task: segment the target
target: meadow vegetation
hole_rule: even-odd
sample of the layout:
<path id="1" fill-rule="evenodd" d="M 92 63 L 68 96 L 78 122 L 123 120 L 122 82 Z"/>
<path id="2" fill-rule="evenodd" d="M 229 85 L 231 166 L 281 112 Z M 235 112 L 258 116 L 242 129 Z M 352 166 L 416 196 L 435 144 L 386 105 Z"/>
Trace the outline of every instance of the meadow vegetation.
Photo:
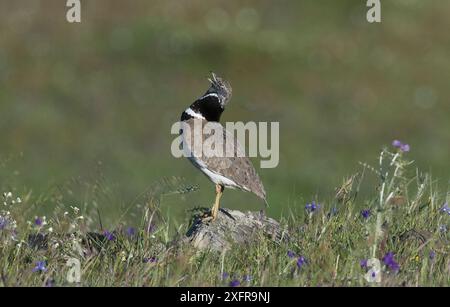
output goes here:
<path id="1" fill-rule="evenodd" d="M 0 220 L 0 251 L 1 282 L 4 286 L 270 286 L 448 286 L 450 282 L 449 231 L 450 222 L 449 193 L 440 187 L 427 173 L 423 173 L 415 167 L 404 146 L 393 151 L 383 150 L 375 164 L 360 163 L 360 171 L 344 180 L 342 186 L 335 190 L 335 197 L 327 199 L 316 198 L 300 207 L 294 207 L 280 219 L 288 239 L 278 243 L 260 234 L 256 242 L 220 253 L 211 251 L 199 251 L 188 245 L 174 244 L 187 230 L 189 216 L 173 230 L 174 222 L 158 210 L 166 195 L 181 195 L 194 191 L 196 187 L 188 186 L 179 178 L 163 179 L 129 205 L 140 206 L 142 219 L 138 227 L 120 223 L 113 229 L 104 229 L 96 205 L 96 197 L 85 199 L 85 203 L 94 205 L 73 204 L 67 212 L 64 204 L 69 201 L 70 190 L 56 189 L 47 196 L 35 197 L 8 191 L 4 192 Z M 52 202 L 56 210 L 49 216 L 39 216 L 27 221 L 29 204 L 41 201 Z M 360 197 L 360 187 L 368 183 L 370 176 L 378 183 L 370 187 L 372 194 L 370 198 Z M 102 238 L 95 241 L 94 248 L 86 248 L 84 241 L 89 231 L 101 234 Z M 71 262 L 75 258 L 80 264 L 80 281 L 74 282 Z M 85 188 L 91 190 L 93 196 L 100 191 L 98 184 L 86 184 Z M 45 246 L 29 239 L 47 235 Z M 379 259 L 380 266 L 373 265 L 374 259 Z"/>

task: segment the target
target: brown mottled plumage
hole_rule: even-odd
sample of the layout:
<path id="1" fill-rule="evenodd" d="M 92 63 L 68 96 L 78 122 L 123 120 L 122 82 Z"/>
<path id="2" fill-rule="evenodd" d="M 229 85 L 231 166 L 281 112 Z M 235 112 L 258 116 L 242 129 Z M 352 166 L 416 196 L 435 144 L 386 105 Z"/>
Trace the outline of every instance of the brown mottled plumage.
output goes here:
<path id="1" fill-rule="evenodd" d="M 266 203 L 266 192 L 259 176 L 249 158 L 245 156 L 245 151 L 236 138 L 219 123 L 211 122 L 201 119 L 192 118 L 185 122 L 191 129 L 194 133 L 194 121 L 201 121 L 201 125 L 208 123 L 217 134 L 222 130 L 223 138 L 223 151 L 225 154 L 231 145 L 234 155 L 227 158 L 227 156 L 221 157 L 214 156 L 208 157 L 204 154 L 199 159 L 199 155 L 195 155 L 198 151 L 196 150 L 193 157 L 189 158 L 192 163 L 201 170 L 211 180 L 215 183 L 223 185 L 229 188 L 236 188 L 254 193 Z M 199 134 L 196 130 L 197 134 L 192 137 L 188 134 L 185 134 L 186 138 L 186 145 L 192 148 L 197 148 L 198 144 L 193 144 L 201 141 L 203 142 L 213 134 L 201 133 Z M 231 180 L 235 184 L 230 184 L 223 180 L 211 178 L 205 171 L 205 168 L 211 172 Z"/>

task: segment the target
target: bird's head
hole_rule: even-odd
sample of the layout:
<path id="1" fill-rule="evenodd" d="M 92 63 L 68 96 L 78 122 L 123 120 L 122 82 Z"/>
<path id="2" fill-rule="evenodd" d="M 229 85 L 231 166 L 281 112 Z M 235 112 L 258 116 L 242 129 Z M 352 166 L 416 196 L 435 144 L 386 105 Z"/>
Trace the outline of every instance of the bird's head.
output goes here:
<path id="1" fill-rule="evenodd" d="M 222 107 L 223 107 L 227 104 L 230 99 L 232 95 L 232 89 L 229 83 L 225 80 L 216 75 L 215 73 L 211 72 L 211 78 L 208 78 L 209 82 L 210 80 L 211 85 L 206 94 L 217 94 L 218 97 Z"/>

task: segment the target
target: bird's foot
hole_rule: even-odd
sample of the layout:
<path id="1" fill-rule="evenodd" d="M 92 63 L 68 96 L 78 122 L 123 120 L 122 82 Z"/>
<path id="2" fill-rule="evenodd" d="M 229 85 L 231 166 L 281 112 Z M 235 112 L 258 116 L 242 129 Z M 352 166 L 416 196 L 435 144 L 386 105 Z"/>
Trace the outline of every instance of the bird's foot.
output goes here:
<path id="1" fill-rule="evenodd" d="M 202 223 L 212 222 L 216 220 L 218 216 L 218 210 L 214 209 L 216 208 L 214 206 L 209 212 L 205 212 L 201 218 Z"/>
<path id="2" fill-rule="evenodd" d="M 205 224 L 206 223 L 208 223 L 214 221 L 214 218 L 210 215 L 205 215 L 201 218 L 201 222 Z"/>
<path id="3" fill-rule="evenodd" d="M 205 213 L 201 218 L 201 222 L 204 223 L 208 223 L 214 221 L 214 220 L 213 216 L 209 213 Z"/>

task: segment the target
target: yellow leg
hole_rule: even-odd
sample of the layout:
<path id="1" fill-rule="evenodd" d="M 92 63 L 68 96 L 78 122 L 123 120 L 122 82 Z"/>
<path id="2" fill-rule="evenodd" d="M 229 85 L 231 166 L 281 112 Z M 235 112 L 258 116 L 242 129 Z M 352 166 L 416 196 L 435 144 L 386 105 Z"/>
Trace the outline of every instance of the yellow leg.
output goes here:
<path id="1" fill-rule="evenodd" d="M 222 185 L 218 184 L 216 186 L 216 197 L 215 202 L 211 210 L 211 215 L 213 222 L 217 218 L 220 206 L 220 199 L 223 193 L 224 188 Z"/>

